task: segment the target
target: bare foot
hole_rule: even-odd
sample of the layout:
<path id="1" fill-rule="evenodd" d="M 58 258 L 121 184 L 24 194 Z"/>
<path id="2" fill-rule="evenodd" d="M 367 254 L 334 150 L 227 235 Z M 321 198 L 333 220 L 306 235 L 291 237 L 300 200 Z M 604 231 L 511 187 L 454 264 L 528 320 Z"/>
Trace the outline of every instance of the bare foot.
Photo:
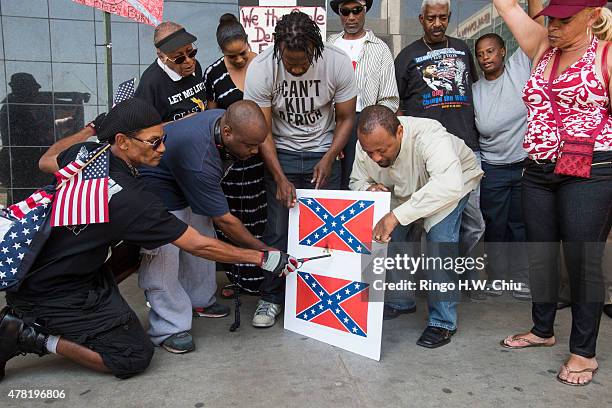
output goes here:
<path id="1" fill-rule="evenodd" d="M 569 359 L 561 367 L 558 376 L 560 380 L 573 384 L 587 385 L 593 379 L 594 373 L 598 369 L 598 364 L 595 358 L 587 358 L 573 354 L 570 354 Z"/>
<path id="2" fill-rule="evenodd" d="M 509 336 L 502 341 L 502 346 L 509 348 L 524 348 L 531 347 L 544 346 L 548 347 L 553 346 L 556 342 L 554 336 L 550 338 L 542 338 L 537 336 L 530 332 L 519 334 Z"/>

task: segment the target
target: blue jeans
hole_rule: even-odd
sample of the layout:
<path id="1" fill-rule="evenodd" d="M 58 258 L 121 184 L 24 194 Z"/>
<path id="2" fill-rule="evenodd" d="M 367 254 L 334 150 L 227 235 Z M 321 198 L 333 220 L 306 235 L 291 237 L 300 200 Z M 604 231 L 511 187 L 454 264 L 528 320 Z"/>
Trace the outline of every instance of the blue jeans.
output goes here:
<path id="1" fill-rule="evenodd" d="M 341 185 L 340 189 L 345 190 L 349 190 L 350 176 L 352 171 L 356 153 L 356 145 L 358 141 L 357 132 L 357 128 L 360 116 L 360 112 L 357 112 L 353 129 L 350 136 L 349 140 L 343 150 L 344 156 L 341 162 Z"/>
<path id="2" fill-rule="evenodd" d="M 459 251 L 458 247 L 462 217 L 470 196 L 468 195 L 461 200 L 453 211 L 441 221 L 432 227 L 426 236 L 428 243 L 432 243 L 428 247 L 427 253 L 428 257 L 439 257 L 444 258 L 448 257 L 457 258 Z M 457 301 L 444 301 L 438 300 L 430 292 L 428 295 L 428 309 L 429 313 L 428 322 L 428 326 L 440 327 L 450 330 L 455 330 L 457 319 L 456 307 Z M 456 282 L 456 276 L 454 271 L 447 272 L 443 270 L 433 270 L 429 271 L 431 280 L 435 282 Z M 385 303 L 390 307 L 397 309 L 404 310 L 414 306 L 414 299 L 407 299 L 399 303 L 395 300 Z M 451 293 L 446 296 L 452 297 Z"/>
<path id="3" fill-rule="evenodd" d="M 482 166 L 485 173 L 481 183 L 481 209 L 486 223 L 485 238 L 485 246 L 488 256 L 488 280 L 509 279 L 527 284 L 529 269 L 526 245 L 524 245 L 526 238 L 522 211 L 521 184 L 524 161 L 501 165 L 494 165 L 483 162 Z"/>
<path id="4" fill-rule="evenodd" d="M 276 199 L 277 186 L 271 174 L 266 170 L 265 177 L 268 218 L 264 234 L 263 241 L 270 246 L 283 251 L 287 251 L 288 229 L 288 210 L 283 203 Z M 295 152 L 278 149 L 277 154 L 280 165 L 286 177 L 294 184 L 296 189 L 310 189 L 315 187 L 311 182 L 313 176 L 313 170 L 325 153 L 321 152 Z M 261 298 L 266 301 L 279 304 L 284 301 L 284 285 L 285 279 L 272 276 L 266 273 L 264 280 L 260 288 Z M 335 160 L 332 166 L 332 172 L 323 189 L 339 189 L 341 170 L 339 161 Z"/>
<path id="5" fill-rule="evenodd" d="M 485 223 L 480 206 L 480 183 L 477 188 L 472 191 L 469 195 L 469 199 L 463 213 L 460 231 L 460 255 L 466 257 L 475 257 L 484 255 L 482 246 L 477 246 L 483 237 L 485 232 Z M 471 279 L 479 279 L 478 272 L 475 268 L 467 271 L 467 276 Z M 474 151 L 478 163 L 480 167 L 482 166 L 481 151 Z"/>

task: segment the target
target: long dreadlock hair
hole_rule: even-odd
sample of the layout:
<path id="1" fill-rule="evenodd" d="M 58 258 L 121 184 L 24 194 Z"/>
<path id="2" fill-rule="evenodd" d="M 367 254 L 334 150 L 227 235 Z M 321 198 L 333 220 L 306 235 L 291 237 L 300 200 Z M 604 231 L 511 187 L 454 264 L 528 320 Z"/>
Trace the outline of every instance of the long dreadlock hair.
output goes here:
<path id="1" fill-rule="evenodd" d="M 307 55 L 311 64 L 321 58 L 324 48 L 324 44 L 319 27 L 307 14 L 299 11 L 294 11 L 280 18 L 275 28 L 274 37 L 274 58 L 279 59 L 282 57 L 281 44 L 284 44 L 284 49 L 288 49 L 292 51 L 302 51 Z"/>

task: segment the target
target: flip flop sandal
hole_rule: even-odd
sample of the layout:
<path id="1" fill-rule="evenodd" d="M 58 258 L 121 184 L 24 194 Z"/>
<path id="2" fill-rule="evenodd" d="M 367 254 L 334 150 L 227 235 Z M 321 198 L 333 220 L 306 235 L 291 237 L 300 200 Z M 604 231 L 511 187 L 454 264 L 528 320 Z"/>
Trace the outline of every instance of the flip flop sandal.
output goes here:
<path id="1" fill-rule="evenodd" d="M 521 341 L 527 344 L 523 346 L 511 346 L 506 343 L 506 339 L 500 340 L 500 345 L 505 348 L 512 349 L 521 349 L 533 347 L 551 347 L 555 344 L 550 344 L 539 342 L 535 342 L 526 338 L 522 337 L 513 336 L 510 341 Z"/>
<path id="2" fill-rule="evenodd" d="M 598 367 L 593 369 L 594 368 L 588 368 L 581 370 L 571 370 L 565 363 L 562 367 L 570 374 L 592 373 L 591 380 L 583 383 L 575 383 L 565 380 L 560 377 L 561 372 L 559 372 L 556 378 L 560 382 L 566 385 L 573 386 L 585 386 L 589 384 L 593 379 L 598 370 Z"/>

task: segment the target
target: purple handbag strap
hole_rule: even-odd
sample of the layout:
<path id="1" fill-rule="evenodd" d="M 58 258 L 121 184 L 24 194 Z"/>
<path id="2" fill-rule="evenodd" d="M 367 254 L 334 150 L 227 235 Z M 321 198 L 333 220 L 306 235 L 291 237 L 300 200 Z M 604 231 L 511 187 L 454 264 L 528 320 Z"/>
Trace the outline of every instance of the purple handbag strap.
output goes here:
<path id="1" fill-rule="evenodd" d="M 561 51 L 557 50 L 555 54 L 554 60 L 548 83 L 547 89 L 553 113 L 558 129 L 563 133 L 565 133 L 565 127 L 561 118 L 552 88 L 553 84 L 560 62 L 560 57 Z M 589 140 L 599 135 L 607 123 L 609 116 L 609 111 L 608 108 L 598 126 L 590 133 Z M 607 68 L 607 59 L 605 65 L 602 65 L 602 71 Z M 607 54 L 607 44 L 604 50 L 604 54 Z M 607 88 L 605 92 L 609 92 Z"/>

